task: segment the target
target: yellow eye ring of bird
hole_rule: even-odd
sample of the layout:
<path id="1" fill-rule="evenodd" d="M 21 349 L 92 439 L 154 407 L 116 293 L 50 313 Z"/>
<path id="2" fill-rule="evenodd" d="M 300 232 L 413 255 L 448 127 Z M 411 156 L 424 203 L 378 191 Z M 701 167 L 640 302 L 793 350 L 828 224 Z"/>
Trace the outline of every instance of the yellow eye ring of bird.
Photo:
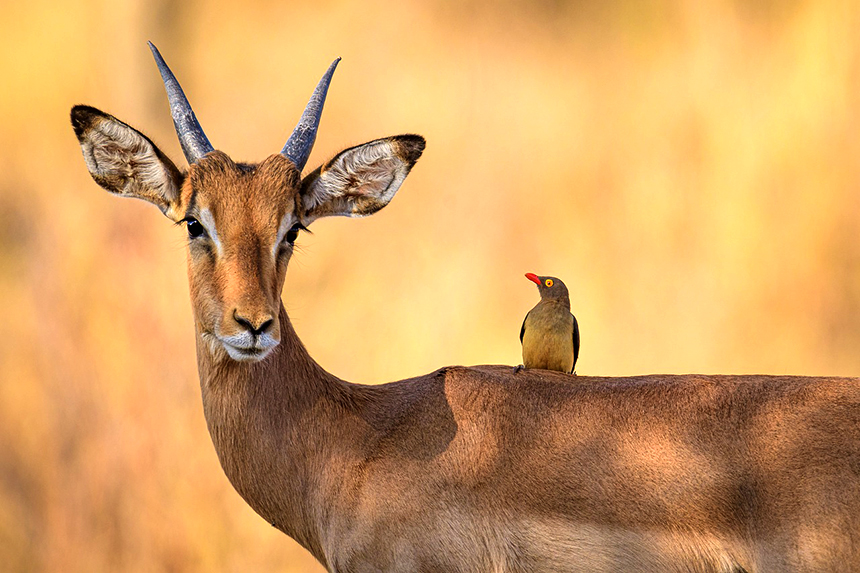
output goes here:
<path id="1" fill-rule="evenodd" d="M 553 280 L 551 279 L 547 279 L 545 282 L 545 286 L 548 287 L 552 287 L 553 283 Z"/>

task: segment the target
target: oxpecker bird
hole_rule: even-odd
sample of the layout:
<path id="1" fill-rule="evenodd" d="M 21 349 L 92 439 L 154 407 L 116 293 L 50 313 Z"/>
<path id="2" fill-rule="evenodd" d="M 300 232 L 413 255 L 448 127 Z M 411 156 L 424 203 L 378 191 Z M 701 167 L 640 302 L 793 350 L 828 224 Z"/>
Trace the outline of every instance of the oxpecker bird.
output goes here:
<path id="1" fill-rule="evenodd" d="M 570 302 L 567 286 L 558 278 L 527 273 L 525 277 L 537 284 L 541 298 L 540 302 L 527 313 L 521 328 L 520 337 L 524 367 L 554 370 L 573 374 L 580 347 L 580 336 L 577 320 L 570 311 Z"/>

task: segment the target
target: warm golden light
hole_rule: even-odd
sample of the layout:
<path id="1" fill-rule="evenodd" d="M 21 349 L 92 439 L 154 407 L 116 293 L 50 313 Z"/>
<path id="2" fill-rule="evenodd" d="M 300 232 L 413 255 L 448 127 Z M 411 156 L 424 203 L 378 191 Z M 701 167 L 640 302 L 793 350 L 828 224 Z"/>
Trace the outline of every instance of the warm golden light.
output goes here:
<path id="1" fill-rule="evenodd" d="M 520 322 L 539 297 L 522 273 L 533 270 L 565 281 L 583 335 L 578 374 L 715 373 L 860 374 L 860 42 L 860 4 L 827 0 L 769 1 L 402 2 L 144 1 L 59 3 L 34 0 L 4 7 L 0 34 L 0 299 L 4 304 L 0 363 L 0 569 L 11 571 L 321 571 L 309 554 L 254 514 L 231 488 L 218 464 L 201 411 L 185 265 L 185 229 L 173 227 L 151 205 L 112 197 L 90 180 L 67 116 L 77 102 L 95 106 L 144 131 L 179 164 L 182 159 L 159 76 L 145 41 L 156 43 L 180 79 L 213 145 L 239 160 L 260 160 L 280 150 L 324 69 L 341 56 L 308 170 L 344 147 L 386 135 L 413 132 L 426 136 L 428 148 L 390 206 L 370 219 L 321 220 L 298 239 L 283 299 L 310 353 L 329 371 L 350 381 L 376 383 L 417 375 L 448 364 L 520 363 Z"/>

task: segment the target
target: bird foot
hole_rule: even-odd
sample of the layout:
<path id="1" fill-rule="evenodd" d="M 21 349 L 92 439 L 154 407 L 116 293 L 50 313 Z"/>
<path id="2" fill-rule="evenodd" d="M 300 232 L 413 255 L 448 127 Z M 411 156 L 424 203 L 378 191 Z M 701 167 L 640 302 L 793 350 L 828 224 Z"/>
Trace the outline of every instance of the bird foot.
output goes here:
<path id="1" fill-rule="evenodd" d="M 521 364 L 513 368 L 513 373 L 516 374 L 522 370 L 526 369 L 525 368 L 525 366 Z"/>

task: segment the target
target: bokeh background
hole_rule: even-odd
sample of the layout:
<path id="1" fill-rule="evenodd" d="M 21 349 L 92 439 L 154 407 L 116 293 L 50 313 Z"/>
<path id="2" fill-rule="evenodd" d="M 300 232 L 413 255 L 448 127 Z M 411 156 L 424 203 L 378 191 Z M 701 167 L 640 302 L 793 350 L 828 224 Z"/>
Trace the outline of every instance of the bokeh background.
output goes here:
<path id="1" fill-rule="evenodd" d="M 407 377 L 450 364 L 519 363 L 519 323 L 538 295 L 523 273 L 554 274 L 567 282 L 583 336 L 579 374 L 732 373 L 860 375 L 860 4 L 849 0 L 398 1 L 32 0 L 4 4 L 0 21 L 0 337 L 0 571 L 321 571 L 307 553 L 255 515 L 231 488 L 220 469 L 202 418 L 185 269 L 184 234 L 146 203 L 111 197 L 90 181 L 67 117 L 72 104 L 97 106 L 148 133 L 179 164 L 181 157 L 159 77 L 145 43 L 154 40 L 180 78 L 212 143 L 240 160 L 260 160 L 281 148 L 319 76 L 334 57 L 341 57 L 309 168 L 349 145 L 391 134 L 417 131 L 429 140 L 426 152 L 390 206 L 368 220 L 319 220 L 291 264 L 283 297 L 300 335 L 321 365 L 343 378 L 368 384 Z"/>

